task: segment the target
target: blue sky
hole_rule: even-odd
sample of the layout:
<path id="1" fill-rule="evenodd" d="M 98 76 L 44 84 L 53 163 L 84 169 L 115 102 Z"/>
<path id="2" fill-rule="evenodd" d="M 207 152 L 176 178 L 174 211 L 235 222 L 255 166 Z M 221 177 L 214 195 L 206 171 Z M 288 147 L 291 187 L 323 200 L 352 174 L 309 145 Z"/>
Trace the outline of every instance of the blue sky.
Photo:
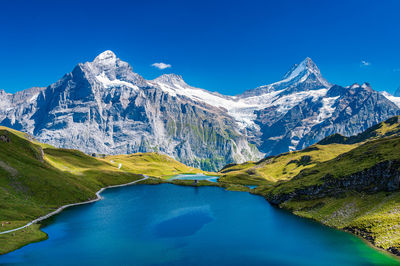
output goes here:
<path id="1" fill-rule="evenodd" d="M 73 0 L 44 1 L 2 0 L 0 10 L 0 89 L 13 92 L 34 86 L 47 86 L 72 70 L 77 63 L 91 60 L 102 51 L 109 49 L 133 66 L 134 71 L 150 80 L 164 73 L 180 73 L 189 84 L 227 94 L 237 94 L 245 90 L 279 80 L 288 69 L 308 56 L 314 60 L 323 74 L 330 82 L 343 85 L 367 81 L 376 89 L 392 92 L 400 85 L 400 20 L 398 16 L 400 1 L 290 1 L 286 0 L 274 1 L 187 1 L 119 1 L 81 1 Z M 162 62 L 172 67 L 160 70 L 150 65 Z"/>

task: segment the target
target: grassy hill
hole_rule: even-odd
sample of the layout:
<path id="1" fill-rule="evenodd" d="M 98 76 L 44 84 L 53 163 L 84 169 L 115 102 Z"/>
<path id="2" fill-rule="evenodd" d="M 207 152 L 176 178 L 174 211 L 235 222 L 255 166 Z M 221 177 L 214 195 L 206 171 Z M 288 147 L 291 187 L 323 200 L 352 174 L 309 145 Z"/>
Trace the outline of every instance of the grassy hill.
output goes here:
<path id="1" fill-rule="evenodd" d="M 298 175 L 301 171 L 315 166 L 323 162 L 328 161 L 357 147 L 368 141 L 377 140 L 390 137 L 400 136 L 400 116 L 396 116 L 378 124 L 355 136 L 347 137 L 337 134 L 329 136 L 316 144 L 302 150 L 280 154 L 281 155 L 267 157 L 257 162 L 246 162 L 242 164 L 229 164 L 219 171 L 222 176 L 221 181 L 246 184 L 251 185 L 256 185 L 262 183 L 276 183 L 274 182 L 289 180 Z"/>
<path id="2" fill-rule="evenodd" d="M 199 169 L 187 166 L 171 158 L 171 157 L 156 153 L 134 153 L 136 154 L 124 155 L 118 155 L 108 156 L 101 160 L 110 163 L 114 166 L 119 166 L 121 163 L 121 170 L 128 172 L 144 174 L 152 176 L 167 178 L 174 175 L 185 173 L 203 173 L 207 174 L 208 173 Z"/>
<path id="3" fill-rule="evenodd" d="M 400 116 L 396 116 L 391 118 L 390 118 L 383 122 L 371 127 L 365 131 L 357 135 L 348 137 L 343 136 L 339 134 L 334 134 L 320 141 L 318 144 L 325 145 L 334 143 L 341 144 L 349 144 L 360 143 L 377 139 L 394 136 L 400 136 Z"/>
<path id="4" fill-rule="evenodd" d="M 329 145 L 313 145 L 303 150 L 299 151 L 285 153 L 275 156 L 271 156 L 256 162 L 248 162 L 241 164 L 236 164 L 228 165 L 221 170 L 220 171 L 221 176 L 220 180 L 231 183 L 240 183 L 248 185 L 257 185 L 271 183 L 284 180 L 289 180 L 300 173 L 303 170 L 313 167 L 322 162 L 324 162 L 334 158 L 357 147 L 357 144 L 348 145 L 346 144 L 331 144 Z"/>
<path id="5" fill-rule="evenodd" d="M 366 170 L 385 162 L 392 162 L 393 166 L 386 165 L 387 169 L 377 169 L 374 175 L 382 175 L 390 167 L 398 168 L 396 161 L 400 160 L 400 137 L 393 137 L 391 138 L 385 138 L 367 142 L 354 149 L 335 158 L 318 164 L 311 168 L 305 169 L 289 182 L 283 182 L 277 183 L 271 192 L 275 194 L 284 193 L 288 194 L 294 192 L 295 190 L 308 188 L 312 186 L 321 186 L 328 182 L 332 183 L 337 183 L 341 180 L 349 179 L 352 174 L 366 172 Z M 359 180 L 354 186 L 356 188 L 363 187 L 362 191 L 369 188 L 363 186 L 362 179 L 360 175 Z M 373 180 L 371 175 L 369 184 L 373 181 L 373 185 L 378 186 L 383 177 L 379 180 Z M 347 187 L 354 187 L 353 184 L 348 184 Z M 344 186 L 347 184 L 337 184 L 337 186 Z M 391 176 L 394 177 L 394 171 Z"/>
<path id="6" fill-rule="evenodd" d="M 34 219 L 53 211 L 63 205 L 85 201 L 96 198 L 95 194 L 100 188 L 112 185 L 128 183 L 142 178 L 141 174 L 157 177 L 161 177 L 184 173 L 198 173 L 203 171 L 182 164 L 167 156 L 154 153 L 114 156 L 102 158 L 94 158 L 76 150 L 60 149 L 34 141 L 26 134 L 0 126 L 0 232 L 19 227 Z M 44 233 L 40 231 L 38 225 L 34 225 L 27 228 L 11 233 L 0 235 L 0 254 L 10 251 L 30 242 L 38 241 L 47 237 Z"/>

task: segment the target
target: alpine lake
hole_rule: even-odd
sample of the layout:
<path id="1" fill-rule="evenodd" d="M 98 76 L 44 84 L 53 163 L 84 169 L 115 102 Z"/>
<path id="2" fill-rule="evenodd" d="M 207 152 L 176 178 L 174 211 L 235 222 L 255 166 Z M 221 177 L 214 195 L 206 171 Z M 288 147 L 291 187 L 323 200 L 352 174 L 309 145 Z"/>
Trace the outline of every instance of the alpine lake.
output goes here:
<path id="1" fill-rule="evenodd" d="M 301 218 L 271 206 L 264 198 L 244 192 L 232 192 L 219 187 L 198 187 L 162 184 L 158 185 L 136 185 L 110 189 L 102 192 L 103 200 L 90 204 L 72 207 L 49 219 L 41 229 L 48 234 L 48 240 L 31 244 L 0 257 L 0 264 L 11 265 L 200 265 L 399 265 L 399 260 L 370 246 L 362 240 L 348 233 L 329 228 L 313 221 Z M 206 176 L 190 176 L 180 175 L 173 179 L 207 179 L 216 183 L 217 178 Z"/>

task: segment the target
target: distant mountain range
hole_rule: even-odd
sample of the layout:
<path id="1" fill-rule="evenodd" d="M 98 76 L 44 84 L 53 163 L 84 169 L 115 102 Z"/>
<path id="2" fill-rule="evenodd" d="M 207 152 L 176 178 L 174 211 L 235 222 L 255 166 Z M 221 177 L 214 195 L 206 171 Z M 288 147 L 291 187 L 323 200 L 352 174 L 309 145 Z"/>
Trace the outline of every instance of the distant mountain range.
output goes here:
<path id="1" fill-rule="evenodd" d="M 111 51 L 104 51 L 91 62 L 81 63 L 57 82 L 45 88 L 33 88 L 12 94 L 0 90 L 0 125 L 28 132 L 40 141 L 60 147 L 80 149 L 88 153 L 115 154 L 156 151 L 172 156 L 186 164 L 208 170 L 216 170 L 228 163 L 255 160 L 267 155 L 272 155 L 291 150 L 301 149 L 319 141 L 330 134 L 338 133 L 347 136 L 356 134 L 375 124 L 400 113 L 400 97 L 375 91 L 367 83 L 345 87 L 331 84 L 323 78 L 316 64 L 309 58 L 293 66 L 280 81 L 253 89 L 236 96 L 228 96 L 187 85 L 181 76 L 173 74 L 163 75 L 153 80 L 146 80 L 132 69 L 129 64 L 121 60 Z"/>

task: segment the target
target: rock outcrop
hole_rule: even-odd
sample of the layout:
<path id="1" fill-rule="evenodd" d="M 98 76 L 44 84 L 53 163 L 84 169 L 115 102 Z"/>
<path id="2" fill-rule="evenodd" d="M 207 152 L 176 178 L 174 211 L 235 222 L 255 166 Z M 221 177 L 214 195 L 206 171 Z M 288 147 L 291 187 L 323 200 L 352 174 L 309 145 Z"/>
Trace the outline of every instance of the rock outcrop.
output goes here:
<path id="1" fill-rule="evenodd" d="M 6 135 L 0 135 L 0 141 L 8 143 L 9 141 L 10 143 L 10 138 Z"/>
<path id="2" fill-rule="evenodd" d="M 289 193 L 276 194 L 272 193 L 267 195 L 267 200 L 274 204 L 278 205 L 290 199 L 301 200 L 307 200 L 328 197 L 337 197 L 346 192 L 353 191 L 372 193 L 383 191 L 391 192 L 399 190 L 400 186 L 400 161 L 396 160 L 386 160 L 362 171 L 351 174 L 347 176 L 339 177 L 335 177 L 330 174 L 325 175 L 321 180 L 323 184 L 318 184 L 295 189 L 295 190 Z"/>

